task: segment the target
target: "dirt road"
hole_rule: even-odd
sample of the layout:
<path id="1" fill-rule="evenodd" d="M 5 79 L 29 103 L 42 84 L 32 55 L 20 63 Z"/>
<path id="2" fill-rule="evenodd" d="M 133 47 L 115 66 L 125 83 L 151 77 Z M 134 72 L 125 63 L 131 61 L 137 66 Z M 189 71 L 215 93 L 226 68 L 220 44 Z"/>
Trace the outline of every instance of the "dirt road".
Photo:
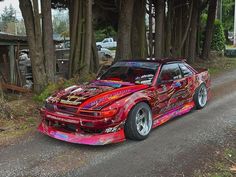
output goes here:
<path id="1" fill-rule="evenodd" d="M 129 140 L 123 143 L 99 147 L 88 146 L 71 144 L 56 140 L 40 134 L 35 131 L 29 136 L 12 145 L 0 148 L 0 176 L 4 177 L 11 176 L 93 176 L 155 176 L 162 177 L 181 176 L 192 176 L 194 170 L 200 166 L 206 158 L 210 157 L 212 151 L 215 147 L 220 146 L 228 141 L 236 141 L 236 71 L 232 71 L 213 79 L 212 83 L 213 91 L 213 97 L 211 101 L 205 109 L 198 111 L 193 111 L 189 114 L 175 119 L 152 131 L 148 139 L 140 142 L 131 141 Z"/>

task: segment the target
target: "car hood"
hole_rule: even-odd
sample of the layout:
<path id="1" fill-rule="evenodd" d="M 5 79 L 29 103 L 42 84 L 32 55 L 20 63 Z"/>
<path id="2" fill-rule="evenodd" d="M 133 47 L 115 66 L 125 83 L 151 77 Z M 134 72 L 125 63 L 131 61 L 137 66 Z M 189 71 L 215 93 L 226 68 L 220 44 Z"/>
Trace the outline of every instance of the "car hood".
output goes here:
<path id="1" fill-rule="evenodd" d="M 94 110 L 99 110 L 112 103 L 119 99 L 120 99 L 133 93 L 147 88 L 149 86 L 145 85 L 137 85 L 126 82 L 112 81 L 101 80 L 97 80 L 87 85 L 75 85 L 67 88 L 58 92 L 47 99 L 47 102 L 57 103 L 74 106 L 79 107 L 81 108 L 79 109 Z"/>

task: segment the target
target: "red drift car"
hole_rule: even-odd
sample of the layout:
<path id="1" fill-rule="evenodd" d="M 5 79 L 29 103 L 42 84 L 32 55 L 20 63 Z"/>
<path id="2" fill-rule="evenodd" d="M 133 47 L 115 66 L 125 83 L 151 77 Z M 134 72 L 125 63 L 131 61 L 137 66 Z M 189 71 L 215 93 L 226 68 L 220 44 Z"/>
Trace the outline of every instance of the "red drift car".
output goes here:
<path id="1" fill-rule="evenodd" d="M 166 122 L 172 118 L 186 113 L 195 107 L 200 109 L 206 106 L 209 96 L 210 80 L 209 75 L 207 70 L 196 70 L 183 61 L 179 60 L 147 61 L 149 60 L 132 60 L 128 61 L 119 61 L 112 66 L 102 75 L 96 80 L 87 85 L 75 85 L 60 91 L 49 97 L 46 101 L 45 106 L 41 110 L 42 121 L 38 128 L 39 131 L 51 137 L 61 140 L 74 143 L 94 145 L 102 145 L 112 143 L 122 142 L 127 138 L 137 140 L 141 140 L 146 139 L 152 129 Z"/>

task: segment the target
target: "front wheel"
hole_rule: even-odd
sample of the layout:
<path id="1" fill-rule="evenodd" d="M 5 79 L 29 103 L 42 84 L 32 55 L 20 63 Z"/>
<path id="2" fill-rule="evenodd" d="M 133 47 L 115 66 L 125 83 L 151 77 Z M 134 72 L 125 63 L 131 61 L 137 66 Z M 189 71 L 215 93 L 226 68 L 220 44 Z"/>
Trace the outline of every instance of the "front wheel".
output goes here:
<path id="1" fill-rule="evenodd" d="M 138 103 L 130 112 L 127 120 L 125 124 L 125 134 L 127 138 L 135 140 L 142 140 L 147 138 L 151 130 L 152 126 L 152 115 L 151 110 L 148 104 L 141 102 L 142 103 Z"/>
<path id="2" fill-rule="evenodd" d="M 197 109 L 201 109 L 205 107 L 207 103 L 208 98 L 206 85 L 205 84 L 201 84 L 196 90 L 195 92 L 194 99 L 195 104 Z"/>

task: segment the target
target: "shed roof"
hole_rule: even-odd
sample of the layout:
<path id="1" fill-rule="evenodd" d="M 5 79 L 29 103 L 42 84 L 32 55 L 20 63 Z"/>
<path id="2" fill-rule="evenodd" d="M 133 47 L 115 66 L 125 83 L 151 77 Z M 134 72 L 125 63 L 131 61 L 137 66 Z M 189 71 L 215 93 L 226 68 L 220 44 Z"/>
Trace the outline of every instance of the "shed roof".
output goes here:
<path id="1" fill-rule="evenodd" d="M 14 35 L 8 33 L 0 32 L 0 41 L 11 42 L 17 42 L 18 41 L 27 42 L 27 37 L 26 36 L 22 36 Z"/>

